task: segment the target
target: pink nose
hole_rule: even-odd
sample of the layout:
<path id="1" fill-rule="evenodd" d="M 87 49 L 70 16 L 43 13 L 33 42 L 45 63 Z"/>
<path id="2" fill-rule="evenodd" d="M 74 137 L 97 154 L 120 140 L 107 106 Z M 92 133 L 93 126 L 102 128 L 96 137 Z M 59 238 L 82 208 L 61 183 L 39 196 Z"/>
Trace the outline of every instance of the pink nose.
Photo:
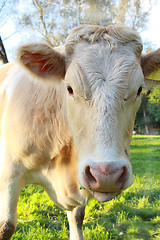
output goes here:
<path id="1" fill-rule="evenodd" d="M 122 190 L 124 186 L 127 179 L 127 175 L 128 175 L 126 166 L 115 166 L 115 163 L 100 163 L 102 164 L 94 165 L 90 165 L 86 166 L 85 171 L 85 180 L 89 188 L 94 191 L 99 192 L 116 192 Z"/>

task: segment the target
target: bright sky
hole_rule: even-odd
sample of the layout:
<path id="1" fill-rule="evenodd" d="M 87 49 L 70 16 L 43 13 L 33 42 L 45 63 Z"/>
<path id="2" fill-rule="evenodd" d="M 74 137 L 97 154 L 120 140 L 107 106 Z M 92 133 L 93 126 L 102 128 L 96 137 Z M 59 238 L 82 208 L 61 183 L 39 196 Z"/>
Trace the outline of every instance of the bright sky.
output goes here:
<path id="1" fill-rule="evenodd" d="M 144 31 L 140 34 L 142 38 L 143 42 L 150 42 L 152 43 L 152 47 L 153 49 L 160 48 L 160 33 L 159 29 L 160 19 L 160 0 L 150 0 L 156 2 L 151 11 L 151 12 L 148 23 L 147 30 Z M 10 62 L 11 61 L 14 59 L 15 52 L 14 49 L 16 49 L 17 46 L 26 41 L 26 40 L 22 34 L 18 33 L 16 33 L 9 38 L 4 41 L 4 43 L 7 53 Z M 6 38 L 16 31 L 14 24 L 11 19 L 0 29 L 1 36 L 3 40 L 4 39 Z M 32 39 L 33 40 L 33 38 L 31 38 L 30 34 L 27 35 L 29 36 L 25 35 L 26 36 L 28 41 Z M 147 6 L 148 1 L 149 0 L 144 0 L 144 2 Z"/>
<path id="2" fill-rule="evenodd" d="M 153 7 L 151 11 L 151 15 L 150 15 L 148 23 L 147 30 L 142 32 L 141 35 L 143 41 L 153 42 L 153 49 L 155 44 L 155 47 L 160 48 L 160 33 L 159 29 L 160 25 L 160 0 L 157 0 L 157 2 Z"/>

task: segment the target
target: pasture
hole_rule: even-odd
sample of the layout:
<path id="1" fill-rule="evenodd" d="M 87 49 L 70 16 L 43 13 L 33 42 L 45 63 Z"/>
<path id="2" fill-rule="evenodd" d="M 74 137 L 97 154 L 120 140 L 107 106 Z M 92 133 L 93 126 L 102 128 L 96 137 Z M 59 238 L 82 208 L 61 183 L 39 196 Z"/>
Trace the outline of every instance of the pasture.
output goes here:
<path id="1" fill-rule="evenodd" d="M 142 136 L 138 135 L 133 137 L 131 146 L 132 162 L 134 177 L 134 182 L 132 186 L 115 199 L 107 203 L 100 204 L 94 199 L 89 202 L 86 208 L 83 228 L 85 240 L 107 240 L 112 239 L 123 240 L 142 239 L 146 240 L 155 239 L 160 239 L 160 136 Z M 45 240 L 60 239 L 62 240 L 69 239 L 69 232 L 67 218 L 65 212 L 56 207 L 47 194 L 41 187 L 31 185 L 24 188 L 21 193 L 18 205 L 18 222 L 16 231 L 11 240 Z"/>

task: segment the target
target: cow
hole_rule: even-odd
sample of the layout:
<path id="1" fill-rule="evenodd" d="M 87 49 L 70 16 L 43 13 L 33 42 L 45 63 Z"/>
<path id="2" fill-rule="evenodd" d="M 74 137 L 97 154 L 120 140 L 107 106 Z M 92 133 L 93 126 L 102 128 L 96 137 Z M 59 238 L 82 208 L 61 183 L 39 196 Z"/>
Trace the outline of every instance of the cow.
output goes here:
<path id="1" fill-rule="evenodd" d="M 20 46 L 17 51 L 17 61 L 6 65 L 0 69 L 0 135 L 0 240 L 8 240 L 14 233 L 17 222 L 17 203 L 21 189 L 27 184 L 37 184 L 42 186 L 57 206 L 67 211 L 70 230 L 70 239 L 83 240 L 82 228 L 85 206 L 88 200 L 93 197 L 100 202 L 110 201 L 131 185 L 133 181 L 130 157 L 130 148 L 135 116 L 140 104 L 142 88 L 145 87 L 145 79 L 160 68 L 160 49 L 149 54 L 142 56 L 142 44 L 140 36 L 133 30 L 123 26 L 112 25 L 105 27 L 90 25 L 82 25 L 72 30 L 63 46 L 53 48 L 44 43 L 33 42 Z"/>

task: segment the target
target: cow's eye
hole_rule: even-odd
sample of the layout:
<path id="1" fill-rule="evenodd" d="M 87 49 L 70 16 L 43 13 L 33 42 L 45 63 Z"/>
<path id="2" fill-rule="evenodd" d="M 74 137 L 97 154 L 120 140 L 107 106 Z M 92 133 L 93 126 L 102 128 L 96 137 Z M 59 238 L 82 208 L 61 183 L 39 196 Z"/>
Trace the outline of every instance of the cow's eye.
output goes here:
<path id="1" fill-rule="evenodd" d="M 142 91 L 142 86 L 138 89 L 137 96 L 140 96 L 140 94 Z"/>
<path id="2" fill-rule="evenodd" d="M 67 86 L 67 91 L 68 91 L 70 95 L 73 95 L 73 90 L 71 86 Z"/>

